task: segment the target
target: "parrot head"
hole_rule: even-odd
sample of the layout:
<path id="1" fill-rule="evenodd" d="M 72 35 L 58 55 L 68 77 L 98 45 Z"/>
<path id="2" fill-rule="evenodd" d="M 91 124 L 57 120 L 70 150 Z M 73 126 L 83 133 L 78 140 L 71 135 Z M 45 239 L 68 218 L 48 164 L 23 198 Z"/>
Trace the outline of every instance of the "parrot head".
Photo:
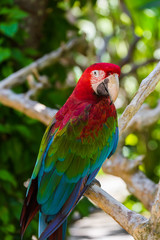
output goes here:
<path id="1" fill-rule="evenodd" d="M 109 63 L 95 63 L 86 69 L 79 80 L 75 89 L 75 92 L 78 97 L 82 99 L 87 99 L 91 100 L 92 99 L 97 99 L 103 96 L 106 97 L 110 98 L 111 102 L 115 102 L 116 98 L 117 98 L 119 89 L 119 85 L 120 67 L 117 65 Z"/>

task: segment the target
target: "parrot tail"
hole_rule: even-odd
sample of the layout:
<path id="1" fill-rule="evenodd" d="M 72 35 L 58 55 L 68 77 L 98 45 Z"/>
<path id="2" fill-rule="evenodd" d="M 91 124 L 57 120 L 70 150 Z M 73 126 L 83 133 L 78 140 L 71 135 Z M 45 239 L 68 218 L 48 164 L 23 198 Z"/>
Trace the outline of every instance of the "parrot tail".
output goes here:
<path id="1" fill-rule="evenodd" d="M 21 239 L 23 239 L 23 236 L 25 231 L 29 224 L 40 208 L 39 204 L 37 202 L 37 197 L 38 185 L 37 178 L 35 179 L 33 179 L 29 188 L 29 190 L 26 197 L 24 202 L 22 211 L 20 220 L 21 232 Z"/>
<path id="2" fill-rule="evenodd" d="M 65 240 L 66 230 L 67 224 L 67 220 L 65 220 L 61 226 L 53 233 L 46 239 L 48 240 Z M 47 226 L 48 224 L 46 222 L 47 216 L 41 212 L 39 214 L 39 238 L 40 236 Z M 51 219 L 55 217 L 53 216 L 54 217 L 50 217 L 50 221 L 53 220 Z"/>
<path id="3" fill-rule="evenodd" d="M 47 239 L 50 240 L 65 240 L 66 233 L 67 221 L 66 219 L 65 221 L 51 236 Z"/>

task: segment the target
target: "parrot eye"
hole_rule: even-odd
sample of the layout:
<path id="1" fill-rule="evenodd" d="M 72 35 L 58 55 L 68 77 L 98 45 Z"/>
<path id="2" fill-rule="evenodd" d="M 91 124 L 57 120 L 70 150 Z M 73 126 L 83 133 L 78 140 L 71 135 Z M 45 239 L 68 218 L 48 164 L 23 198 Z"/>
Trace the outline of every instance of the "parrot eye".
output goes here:
<path id="1" fill-rule="evenodd" d="M 93 74 L 95 77 L 99 77 L 99 71 L 98 70 L 94 70 L 93 73 Z"/>

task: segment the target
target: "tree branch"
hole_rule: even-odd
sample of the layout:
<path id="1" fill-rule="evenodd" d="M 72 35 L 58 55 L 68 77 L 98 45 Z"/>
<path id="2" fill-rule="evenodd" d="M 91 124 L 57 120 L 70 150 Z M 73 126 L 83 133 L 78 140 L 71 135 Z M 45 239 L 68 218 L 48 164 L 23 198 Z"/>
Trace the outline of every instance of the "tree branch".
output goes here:
<path id="1" fill-rule="evenodd" d="M 25 94 L 15 94 L 12 90 L 8 89 L 1 89 L 0 92 L 0 102 L 6 106 L 10 107 L 21 112 L 30 117 L 36 119 L 40 121 L 46 125 L 48 125 L 51 120 L 55 114 L 56 114 L 57 110 L 52 109 L 36 101 L 35 101 L 28 99 Z"/>
<path id="2" fill-rule="evenodd" d="M 146 127 L 148 127 L 152 125 L 157 122 L 160 118 L 160 102 L 159 100 L 157 106 L 153 109 L 149 109 L 151 108 L 147 105 L 149 104 L 143 104 L 136 114 L 133 117 L 129 123 L 127 127 L 124 131 L 123 134 L 127 135 L 131 132 L 136 130 L 140 131 L 144 129 Z M 147 118 L 147 122 L 146 120 Z"/>
<path id="3" fill-rule="evenodd" d="M 34 62 L 27 66 L 12 74 L 8 77 L 2 81 L 0 83 L 0 89 L 5 88 L 10 88 L 16 84 L 20 84 L 24 82 L 27 76 L 35 70 L 35 69 L 39 71 L 51 65 L 57 61 L 66 51 L 69 51 L 81 42 L 84 41 L 84 38 L 75 38 L 71 40 L 66 44 L 62 45 L 61 47 L 54 51 L 50 53 L 45 55 L 41 58 L 38 59 Z"/>
<path id="4" fill-rule="evenodd" d="M 149 223 L 152 229 L 151 233 L 148 236 L 148 240 L 151 239 L 155 239 L 153 240 L 158 239 L 156 240 L 160 239 L 160 183 L 159 181 L 158 190 L 158 191 L 153 205 L 151 211 L 151 216 L 149 220 Z"/>
<path id="5" fill-rule="evenodd" d="M 138 168 L 142 161 L 143 157 L 144 156 L 139 156 L 137 159 L 133 160 L 129 160 L 123 157 L 122 154 L 118 153 L 114 155 L 103 164 L 103 170 L 105 173 L 112 174 L 116 176 L 120 177 L 124 180 L 127 185 L 128 190 L 141 201 L 148 210 L 151 210 L 154 200 L 157 189 L 157 185 L 152 181 L 146 177 L 144 173 L 138 170 Z"/>
<path id="6" fill-rule="evenodd" d="M 122 133 L 125 129 L 132 118 L 134 116 L 141 106 L 146 98 L 155 88 L 160 79 L 160 62 L 159 62 L 153 71 L 142 81 L 138 90 L 134 98 L 133 98 L 131 102 L 126 108 L 121 116 L 119 120 L 119 130 L 120 136 Z"/>
<path id="7" fill-rule="evenodd" d="M 132 211 L 128 209 L 122 204 L 116 200 L 102 189 L 96 185 L 90 185 L 90 186 L 86 191 L 84 195 L 87 197 L 103 210 L 105 212 L 108 214 L 118 222 L 127 232 L 133 236 L 135 235 L 138 229 L 139 232 L 139 225 L 144 226 L 147 224 L 147 219 L 143 216 Z"/>

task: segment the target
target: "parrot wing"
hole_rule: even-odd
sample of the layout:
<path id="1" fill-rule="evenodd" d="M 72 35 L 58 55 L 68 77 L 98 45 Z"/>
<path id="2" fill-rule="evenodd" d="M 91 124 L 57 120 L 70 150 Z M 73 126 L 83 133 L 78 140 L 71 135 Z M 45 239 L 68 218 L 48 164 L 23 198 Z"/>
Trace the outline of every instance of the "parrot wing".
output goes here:
<path id="1" fill-rule="evenodd" d="M 48 144 L 45 145 L 46 142 L 50 143 L 52 139 L 52 137 L 56 134 L 50 134 L 51 131 L 56 122 L 54 118 L 53 119 L 51 123 L 46 130 L 46 131 L 42 139 L 41 144 L 40 150 L 38 156 L 30 182 L 26 193 L 26 197 L 23 206 L 20 219 L 21 233 L 21 240 L 27 227 L 40 208 L 40 206 L 37 201 L 38 183 L 38 174 L 40 170 L 43 158 L 45 157 L 45 154 L 47 150 Z"/>

